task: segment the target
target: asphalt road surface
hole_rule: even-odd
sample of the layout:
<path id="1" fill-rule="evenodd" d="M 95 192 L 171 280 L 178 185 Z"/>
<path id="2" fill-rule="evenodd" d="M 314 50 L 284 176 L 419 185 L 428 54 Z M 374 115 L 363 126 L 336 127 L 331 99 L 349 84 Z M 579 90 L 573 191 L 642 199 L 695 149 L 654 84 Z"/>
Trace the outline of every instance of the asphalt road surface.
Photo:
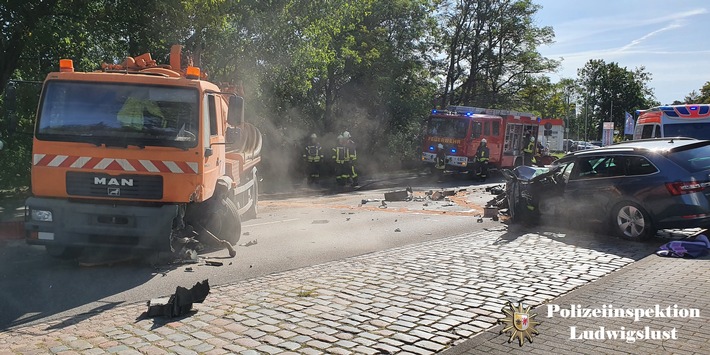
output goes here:
<path id="1" fill-rule="evenodd" d="M 0 248 L 0 330 L 62 317 L 111 308 L 121 304 L 140 302 L 172 294 L 177 286 L 189 287 L 207 278 L 211 285 L 220 285 L 400 246 L 470 232 L 496 222 L 487 219 L 482 223 L 478 223 L 482 205 L 493 197 L 483 187 L 499 184 L 500 180 L 477 186 L 467 179 L 453 178 L 440 182 L 414 174 L 364 181 L 361 190 L 335 190 L 300 187 L 261 196 L 259 218 L 244 222 L 236 257 L 230 259 L 226 250 L 202 253 L 197 263 L 187 263 L 183 261 L 157 262 L 152 258 L 118 260 L 113 263 L 85 266 L 75 260 L 65 261 L 49 258 L 42 247 L 25 245 L 20 242 Z M 408 186 L 413 188 L 414 200 L 381 204 L 385 192 L 401 190 Z M 442 189 L 462 192 L 448 200 L 432 201 L 424 198 L 426 192 Z M 206 261 L 221 263 L 221 267 L 210 265 Z"/>

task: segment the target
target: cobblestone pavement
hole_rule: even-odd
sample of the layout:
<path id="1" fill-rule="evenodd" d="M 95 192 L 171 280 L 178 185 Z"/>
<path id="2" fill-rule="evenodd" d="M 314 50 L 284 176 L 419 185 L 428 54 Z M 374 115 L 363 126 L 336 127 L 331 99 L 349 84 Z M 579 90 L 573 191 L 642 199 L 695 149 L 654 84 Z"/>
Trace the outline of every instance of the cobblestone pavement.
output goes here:
<path id="1" fill-rule="evenodd" d="M 415 244 L 213 288 L 204 303 L 195 304 L 193 313 L 178 319 L 139 317 L 148 307 L 144 304 L 130 304 L 103 311 L 0 332 L 0 353 L 117 354 L 222 354 L 227 353 L 256 354 L 299 353 L 365 354 L 392 353 L 428 354 L 441 352 L 495 326 L 502 315 L 500 310 L 509 301 L 523 300 L 533 306 L 542 304 L 610 273 L 651 253 L 659 243 L 642 244 L 625 242 L 576 232 L 507 230 L 504 225 L 491 223 L 489 228 L 468 234 Z"/>
<path id="2" fill-rule="evenodd" d="M 526 340 L 521 347 L 517 339 L 510 343 L 508 334 L 500 335 L 501 325 L 479 334 L 472 339 L 444 352 L 444 355 L 479 354 L 539 354 L 562 353 L 589 354 L 707 354 L 710 350 L 710 335 L 707 320 L 710 303 L 708 296 L 710 281 L 707 276 L 708 256 L 696 259 L 665 258 L 651 255 L 604 278 L 532 310 L 534 320 L 542 323 L 535 327 L 539 333 L 531 343 Z M 615 309 L 633 310 L 634 316 L 593 317 L 583 312 L 561 313 L 555 307 L 564 310 L 578 309 L 601 310 L 611 307 Z M 636 319 L 637 310 L 642 310 L 640 318 Z"/>

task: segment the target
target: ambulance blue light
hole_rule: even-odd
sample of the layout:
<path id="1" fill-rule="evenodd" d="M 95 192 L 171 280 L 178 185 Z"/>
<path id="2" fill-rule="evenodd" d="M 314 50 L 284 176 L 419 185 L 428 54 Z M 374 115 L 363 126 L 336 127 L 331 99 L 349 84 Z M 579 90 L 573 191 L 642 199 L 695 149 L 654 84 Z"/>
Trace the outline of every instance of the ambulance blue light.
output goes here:
<path id="1" fill-rule="evenodd" d="M 435 114 L 438 112 L 436 109 L 432 109 L 432 113 Z"/>
<path id="2" fill-rule="evenodd" d="M 430 151 L 434 151 L 434 146 L 430 146 L 429 149 Z"/>
<path id="3" fill-rule="evenodd" d="M 695 106 L 690 106 L 689 109 L 693 111 L 698 110 L 698 106 L 693 105 Z"/>
<path id="4" fill-rule="evenodd" d="M 458 151 L 454 148 L 452 148 L 451 151 L 451 153 L 455 153 L 454 154 Z"/>

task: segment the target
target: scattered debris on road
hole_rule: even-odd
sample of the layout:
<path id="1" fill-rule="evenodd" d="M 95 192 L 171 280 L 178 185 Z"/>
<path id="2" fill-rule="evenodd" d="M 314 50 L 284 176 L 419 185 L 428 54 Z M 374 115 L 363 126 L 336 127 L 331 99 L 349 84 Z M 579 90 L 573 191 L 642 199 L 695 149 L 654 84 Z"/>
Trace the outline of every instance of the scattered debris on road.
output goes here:
<path id="1" fill-rule="evenodd" d="M 247 247 L 254 245 L 256 245 L 258 243 L 256 239 L 254 240 L 253 240 L 243 244 L 240 244 L 240 246 Z"/>
<path id="2" fill-rule="evenodd" d="M 411 200 L 413 192 L 412 187 L 408 187 L 404 190 L 388 192 L 384 193 L 384 200 L 387 201 L 393 202 L 394 201 L 407 201 Z"/>
<path id="3" fill-rule="evenodd" d="M 210 287 L 207 279 L 196 284 L 190 289 L 178 286 L 174 294 L 168 297 L 157 298 L 151 300 L 147 303 L 148 309 L 142 316 L 149 317 L 163 316 L 172 318 L 186 314 L 192 310 L 193 303 L 202 303 L 209 293 Z"/>

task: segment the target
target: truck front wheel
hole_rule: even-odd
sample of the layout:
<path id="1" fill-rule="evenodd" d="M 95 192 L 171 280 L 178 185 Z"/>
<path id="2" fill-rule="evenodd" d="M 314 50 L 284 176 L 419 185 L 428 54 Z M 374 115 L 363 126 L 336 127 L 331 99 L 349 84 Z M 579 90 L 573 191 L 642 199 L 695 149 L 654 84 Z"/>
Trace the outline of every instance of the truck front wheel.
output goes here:
<path id="1" fill-rule="evenodd" d="M 220 239 L 225 240 L 234 245 L 239 241 L 241 234 L 241 222 L 237 207 L 231 199 L 224 197 L 212 204 L 212 208 L 207 209 L 205 219 L 206 220 L 204 224 L 205 228 Z"/>

